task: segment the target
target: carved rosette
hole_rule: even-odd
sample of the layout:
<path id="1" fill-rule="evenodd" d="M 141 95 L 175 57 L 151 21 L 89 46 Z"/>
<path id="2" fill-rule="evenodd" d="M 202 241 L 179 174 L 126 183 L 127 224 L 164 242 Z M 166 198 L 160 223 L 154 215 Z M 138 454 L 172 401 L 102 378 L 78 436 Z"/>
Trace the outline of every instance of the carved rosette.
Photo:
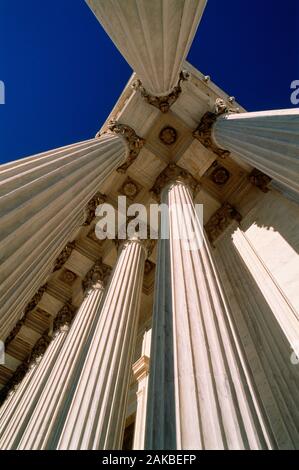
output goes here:
<path id="1" fill-rule="evenodd" d="M 41 287 L 39 289 L 27 305 L 24 310 L 22 318 L 19 320 L 5 341 L 5 347 L 6 347 L 11 343 L 18 333 L 25 322 L 28 315 L 37 305 L 40 301 L 47 287 L 47 283 Z"/>
<path id="2" fill-rule="evenodd" d="M 85 220 L 83 224 L 83 226 L 87 226 L 91 224 L 91 223 L 95 217 L 95 213 L 98 206 L 99 205 L 105 203 L 106 199 L 106 196 L 99 192 L 97 192 L 88 203 L 86 208 L 85 211 Z"/>
<path id="3" fill-rule="evenodd" d="M 242 219 L 241 214 L 232 206 L 226 202 L 217 210 L 209 220 L 205 226 L 206 231 L 210 242 L 214 242 L 223 232 L 230 224 L 234 220 L 240 223 Z"/>
<path id="4" fill-rule="evenodd" d="M 75 241 L 73 241 L 68 243 L 56 259 L 54 264 L 53 271 L 54 272 L 62 268 L 62 267 L 66 262 L 69 258 L 72 252 L 75 247 Z"/>
<path id="5" fill-rule="evenodd" d="M 120 173 L 125 173 L 131 164 L 135 161 L 138 156 L 140 151 L 145 143 L 145 139 L 139 137 L 136 133 L 130 126 L 123 124 L 117 122 L 117 121 L 113 119 L 108 122 L 107 128 L 106 128 L 103 133 L 110 133 L 116 134 L 122 136 L 126 141 L 128 148 L 128 154 L 125 162 L 120 166 L 116 169 Z M 102 133 L 98 133 L 96 137 L 101 137 Z"/>
<path id="6" fill-rule="evenodd" d="M 103 263 L 102 264 L 102 260 L 97 260 L 94 265 L 91 269 L 86 275 L 82 283 L 82 287 L 86 295 L 91 289 L 101 288 L 99 289 L 104 289 L 109 279 L 112 269 L 111 267 Z"/>
<path id="7" fill-rule="evenodd" d="M 168 184 L 173 183 L 180 181 L 186 184 L 193 193 L 195 195 L 199 191 L 201 186 L 197 180 L 186 170 L 171 162 L 160 174 L 156 180 L 152 188 L 151 187 L 151 192 L 157 200 L 159 200 L 161 192 Z"/>
<path id="8" fill-rule="evenodd" d="M 261 190 L 262 192 L 267 193 L 269 190 L 268 186 L 272 179 L 267 175 L 257 169 L 253 169 L 249 176 L 249 181 L 255 186 Z"/>
<path id="9" fill-rule="evenodd" d="M 71 324 L 76 312 L 76 308 L 69 302 L 67 302 L 58 313 L 54 320 L 53 325 L 53 335 L 55 335 L 61 331 L 65 331 L 68 330 Z"/>
<path id="10" fill-rule="evenodd" d="M 132 84 L 132 88 L 136 91 L 138 90 L 145 101 L 158 109 L 163 113 L 167 113 L 172 105 L 176 102 L 182 91 L 181 84 L 185 81 L 189 79 L 190 75 L 187 71 L 181 71 L 178 83 L 168 95 L 162 96 L 154 96 L 147 92 L 145 88 L 144 88 L 140 79 L 136 79 Z"/>
<path id="11" fill-rule="evenodd" d="M 230 152 L 217 146 L 213 140 L 212 133 L 213 124 L 214 124 L 219 116 L 225 113 L 239 112 L 239 108 L 229 108 L 226 104 L 224 100 L 218 98 L 215 102 L 215 112 L 206 112 L 201 119 L 200 123 L 196 129 L 193 133 L 193 137 L 197 139 L 199 142 L 218 156 L 224 158 L 230 155 Z"/>

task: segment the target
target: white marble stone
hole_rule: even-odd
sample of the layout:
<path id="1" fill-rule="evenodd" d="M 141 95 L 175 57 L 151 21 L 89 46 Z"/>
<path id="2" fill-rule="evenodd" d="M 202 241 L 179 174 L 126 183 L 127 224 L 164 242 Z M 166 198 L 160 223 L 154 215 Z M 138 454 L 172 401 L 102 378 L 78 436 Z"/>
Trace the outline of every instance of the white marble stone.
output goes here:
<path id="1" fill-rule="evenodd" d="M 0 449 L 5 450 L 17 449 L 19 443 L 25 431 L 29 421 L 57 358 L 67 334 L 66 329 L 58 333 L 56 337 L 52 340 L 40 362 L 33 365 L 29 370 L 21 383 L 13 394 L 7 398 L 5 403 L 1 406 L 0 421 Z"/>
<path id="2" fill-rule="evenodd" d="M 138 386 L 136 394 L 137 394 L 137 405 L 135 423 L 133 449 L 136 450 L 143 450 L 145 443 L 146 414 L 147 407 L 148 385 L 149 363 L 151 335 L 151 329 L 145 331 L 143 339 L 142 349 L 140 358 L 133 364 L 133 371 L 134 377 L 137 382 Z"/>
<path id="3" fill-rule="evenodd" d="M 0 240 L 1 262 L 1 279 L 0 293 L 1 299 L 0 322 L 0 338 L 5 339 L 20 317 L 24 308 L 51 272 L 55 259 L 70 239 L 74 231 L 84 220 L 83 210 L 88 202 L 99 189 L 102 182 L 127 156 L 127 146 L 125 140 L 120 136 L 109 134 L 102 137 L 19 160 L 1 166 L 0 177 L 0 206 L 1 228 Z"/>
<path id="4" fill-rule="evenodd" d="M 273 447 L 267 427 L 267 423 L 255 393 L 246 362 L 232 322 L 232 316 L 225 300 L 210 252 L 209 246 L 194 210 L 191 192 L 184 184 L 179 182 L 167 187 L 162 193 L 162 202 L 169 204 L 170 240 L 159 240 L 156 286 L 151 353 L 146 440 L 146 449 L 260 449 Z M 186 241 L 179 239 L 179 227 L 188 222 L 187 215 L 192 220 L 199 248 L 191 250 L 186 248 Z M 182 221 L 179 208 L 184 208 Z"/>
<path id="5" fill-rule="evenodd" d="M 299 367 L 291 362 L 291 346 L 277 320 L 277 316 L 263 296 L 265 282 L 264 278 L 254 278 L 247 267 L 247 260 L 242 258 L 244 251 L 236 249 L 236 240 L 241 238 L 241 246 L 249 242 L 243 237 L 239 228 L 234 223 L 224 236 L 216 242 L 215 259 L 237 330 L 242 342 L 255 385 L 268 418 L 275 442 L 278 449 L 298 449 L 299 443 L 299 418 L 298 405 Z M 252 261 L 259 265 L 261 261 L 258 254 L 253 255 Z M 273 282 L 269 273 L 269 283 Z M 283 314 L 287 317 L 286 312 L 282 310 Z"/>
<path id="6" fill-rule="evenodd" d="M 219 117 L 213 127 L 213 136 L 215 141 L 220 147 L 228 150 L 254 167 L 260 170 L 278 182 L 285 187 L 297 193 L 299 193 L 299 109 L 291 109 L 234 114 L 226 114 Z"/>
<path id="7" fill-rule="evenodd" d="M 99 21 L 116 46 L 141 80 L 147 91 L 155 96 L 168 94 L 178 81 L 179 75 L 200 21 L 206 4 L 206 0 L 190 0 L 186 1 L 178 0 L 104 0 L 85 0 Z"/>
<path id="8" fill-rule="evenodd" d="M 129 240 L 123 244 L 104 299 L 100 315 L 81 374 L 57 448 L 62 449 L 82 450 L 89 449 L 121 449 L 125 421 L 127 397 L 130 381 L 133 353 L 135 345 L 145 257 L 145 250 L 139 240 Z"/>
<path id="9" fill-rule="evenodd" d="M 48 378 L 39 394 L 39 398 L 35 407 L 31 412 L 30 419 L 19 443 L 18 449 L 55 449 L 70 405 L 72 396 L 78 380 L 87 351 L 90 338 L 90 332 L 95 327 L 95 323 L 100 313 L 99 309 L 104 290 L 104 286 L 102 282 L 98 282 L 95 287 L 91 288 L 88 294 L 83 301 L 64 343 L 51 368 Z"/>

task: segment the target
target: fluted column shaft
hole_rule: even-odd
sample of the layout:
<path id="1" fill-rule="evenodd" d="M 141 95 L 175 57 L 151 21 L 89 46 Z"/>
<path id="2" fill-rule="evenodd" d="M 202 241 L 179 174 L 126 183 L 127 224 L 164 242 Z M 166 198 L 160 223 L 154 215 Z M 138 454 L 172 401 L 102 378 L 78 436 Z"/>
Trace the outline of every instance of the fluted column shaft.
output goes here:
<path id="1" fill-rule="evenodd" d="M 149 364 L 149 354 L 150 346 L 151 330 L 147 330 L 144 335 L 142 351 L 141 357 L 133 364 L 133 373 L 138 385 L 137 392 L 137 406 L 135 422 L 134 435 L 133 450 L 143 450 L 145 441 L 146 414 L 148 390 Z"/>
<path id="2" fill-rule="evenodd" d="M 67 334 L 67 328 L 63 328 L 57 331 L 42 358 L 32 365 L 21 383 L 13 394 L 7 398 L 2 406 L 3 410 L 0 416 L 0 449 L 16 449 L 24 432 L 44 387 L 58 356 Z"/>
<path id="3" fill-rule="evenodd" d="M 230 151 L 251 165 L 257 168 L 272 178 L 286 188 L 299 194 L 299 161 L 298 157 L 299 149 L 299 109 L 288 109 L 282 110 L 258 112 L 235 114 L 224 114 L 219 117 L 213 127 L 213 136 L 216 143 L 219 147 Z"/>
<path id="4" fill-rule="evenodd" d="M 190 0 L 186 1 L 176 0 L 127 0 L 104 0 L 85 0 L 111 39 L 124 57 L 142 81 L 144 86 L 148 92 L 156 96 L 168 94 L 177 84 L 182 65 L 187 56 L 206 4 L 206 0 Z"/>
<path id="5" fill-rule="evenodd" d="M 104 290 L 104 272 L 101 280 L 99 278 L 90 288 L 81 306 L 71 327 L 68 335 L 59 353 L 55 363 L 41 393 L 37 404 L 34 410 L 31 414 L 30 420 L 25 430 L 18 446 L 19 449 L 55 449 L 61 432 L 82 367 L 87 351 L 90 338 L 90 333 L 94 328 L 100 312 L 100 305 Z"/>
<path id="6" fill-rule="evenodd" d="M 259 271 L 260 259 L 250 246 L 251 263 L 247 255 L 245 246 L 248 242 L 239 228 L 235 226 L 216 243 L 216 260 L 235 322 L 243 344 L 255 384 L 265 408 L 277 447 L 281 449 L 293 449 L 299 447 L 299 419 L 298 404 L 299 372 L 298 367 L 290 361 L 292 348 L 272 308 L 276 308 L 286 320 L 288 315 L 281 302 L 275 301 L 275 295 L 272 296 L 274 301 L 271 309 L 259 288 L 267 284 L 266 276 L 269 284 L 273 283 L 269 273 L 264 272 L 264 277 L 254 278 L 250 273 L 253 264 L 257 265 L 257 271 Z M 234 245 L 238 245 L 238 250 Z"/>
<path id="7" fill-rule="evenodd" d="M 0 237 L 1 269 L 0 295 L 2 302 L 0 318 L 0 338 L 4 340 L 19 318 L 25 306 L 51 272 L 55 259 L 84 220 L 84 208 L 106 178 L 126 157 L 128 151 L 125 139 L 121 136 L 110 133 L 98 138 L 72 145 L 3 165 L 0 174 L 0 201 L 1 233 Z"/>
<path id="8" fill-rule="evenodd" d="M 146 440 L 146 449 L 256 449 L 267 448 L 271 446 L 262 416 L 233 326 L 231 316 L 225 302 L 203 230 L 195 213 L 190 190 L 184 183 L 176 182 L 162 191 L 162 200 L 169 208 L 170 240 L 159 240 L 151 354 Z M 181 225 L 190 226 L 190 222 L 199 248 L 187 249 L 186 240 L 179 239 Z"/>
<path id="9" fill-rule="evenodd" d="M 139 240 L 128 240 L 122 247 L 102 306 L 101 313 L 83 368 L 61 436 L 58 449 L 120 449 L 123 436 L 128 389 L 131 374 L 132 356 L 135 342 L 145 258 L 145 250 Z"/>

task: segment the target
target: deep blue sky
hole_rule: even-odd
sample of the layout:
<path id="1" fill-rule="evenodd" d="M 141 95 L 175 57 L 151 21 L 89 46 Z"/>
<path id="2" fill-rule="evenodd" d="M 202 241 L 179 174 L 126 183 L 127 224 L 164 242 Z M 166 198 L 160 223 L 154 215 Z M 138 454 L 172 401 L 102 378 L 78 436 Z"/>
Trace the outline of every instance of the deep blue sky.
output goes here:
<path id="1" fill-rule="evenodd" d="M 64 145 L 93 137 L 109 113 L 131 74 L 131 69 L 122 58 L 83 0 L 0 0 L 0 78 L 6 85 L 6 105 L 0 105 L 0 162 L 5 162 Z M 299 78 L 299 0 L 208 0 L 208 4 L 188 58 L 191 63 L 204 73 L 210 75 L 213 81 L 238 100 L 248 110 L 257 110 L 294 107 L 290 101 L 290 82 Z"/>

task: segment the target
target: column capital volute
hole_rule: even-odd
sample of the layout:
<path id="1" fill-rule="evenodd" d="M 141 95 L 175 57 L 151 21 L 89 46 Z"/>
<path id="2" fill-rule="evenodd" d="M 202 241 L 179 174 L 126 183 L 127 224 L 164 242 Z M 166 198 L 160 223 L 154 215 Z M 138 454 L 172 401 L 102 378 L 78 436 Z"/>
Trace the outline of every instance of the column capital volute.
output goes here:
<path id="1" fill-rule="evenodd" d="M 105 203 L 107 199 L 107 196 L 98 191 L 94 195 L 89 201 L 86 206 L 84 210 L 84 221 L 82 225 L 86 226 L 90 225 L 92 221 L 95 217 L 95 213 L 98 206 Z"/>
<path id="2" fill-rule="evenodd" d="M 114 134 L 119 136 L 124 139 L 127 149 L 126 159 L 124 163 L 120 165 L 116 170 L 120 173 L 125 173 L 129 167 L 136 159 L 145 143 L 145 139 L 137 135 L 133 128 L 128 125 L 117 122 L 115 119 L 111 119 L 107 124 L 103 131 L 100 131 L 95 137 L 100 137 L 105 134 Z"/>
<path id="3" fill-rule="evenodd" d="M 218 97 L 215 101 L 214 110 L 206 112 L 202 117 L 199 124 L 193 133 L 193 137 L 197 139 L 203 145 L 214 153 L 219 157 L 224 158 L 230 155 L 230 151 L 220 148 L 216 142 L 213 136 L 213 127 L 218 118 L 231 113 L 236 113 L 240 112 L 239 108 L 232 108 L 222 99 Z"/>
<path id="4" fill-rule="evenodd" d="M 101 259 L 100 259 L 95 262 L 93 267 L 89 270 L 82 282 L 82 287 L 86 295 L 91 289 L 101 289 L 103 290 L 106 286 L 110 276 L 112 269 L 111 267 L 103 263 Z"/>
<path id="5" fill-rule="evenodd" d="M 61 309 L 56 316 L 53 322 L 53 336 L 55 336 L 61 332 L 62 331 L 68 331 L 73 320 L 76 312 L 76 308 L 69 302 L 67 302 Z"/>
<path id="6" fill-rule="evenodd" d="M 149 258 L 153 250 L 156 243 L 156 239 L 151 239 L 148 232 L 148 238 L 144 239 L 140 238 L 137 233 L 135 236 L 129 236 L 125 239 L 117 239 L 119 238 L 114 239 L 114 242 L 118 252 L 119 253 L 128 246 L 133 243 L 138 244 L 141 246 L 145 253 L 145 258 Z"/>
<path id="7" fill-rule="evenodd" d="M 134 377 L 137 382 L 141 380 L 147 376 L 149 372 L 150 360 L 148 356 L 144 355 L 143 355 L 133 364 L 132 368 Z"/>
<path id="8" fill-rule="evenodd" d="M 180 167 L 174 163 L 170 163 L 160 174 L 157 178 L 152 188 L 151 187 L 151 192 L 156 199 L 160 200 L 162 192 L 167 191 L 176 185 L 182 184 L 189 188 L 190 191 L 195 195 L 200 189 L 200 183 L 192 176 L 190 172 Z"/>
<path id="9" fill-rule="evenodd" d="M 171 90 L 164 94 L 155 96 L 149 93 L 144 87 L 141 80 L 137 78 L 133 82 L 131 86 L 135 91 L 139 91 L 143 99 L 149 104 L 157 108 L 163 113 L 167 113 L 172 105 L 176 102 L 182 91 L 181 84 L 185 81 L 190 80 L 190 73 L 186 70 L 182 70 L 180 74 L 179 79 L 176 86 Z"/>

